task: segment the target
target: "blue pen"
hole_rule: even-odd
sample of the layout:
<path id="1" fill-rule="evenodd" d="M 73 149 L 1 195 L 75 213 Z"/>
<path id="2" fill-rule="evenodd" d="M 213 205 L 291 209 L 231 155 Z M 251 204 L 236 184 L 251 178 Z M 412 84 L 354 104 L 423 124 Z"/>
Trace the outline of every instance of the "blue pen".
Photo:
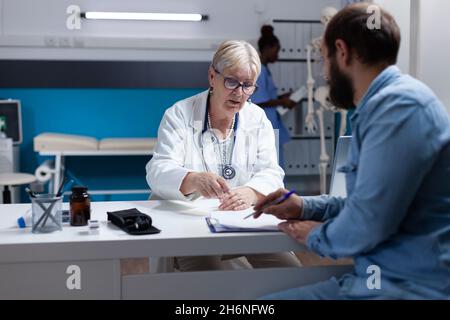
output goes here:
<path id="1" fill-rule="evenodd" d="M 287 199 L 293 194 L 297 191 L 295 190 L 296 189 L 292 190 L 275 200 L 264 207 L 263 210 L 268 207 L 274 205 L 280 204 L 281 203 Z M 252 216 L 256 213 L 256 211 L 243 218 L 244 219 L 246 219 Z"/>

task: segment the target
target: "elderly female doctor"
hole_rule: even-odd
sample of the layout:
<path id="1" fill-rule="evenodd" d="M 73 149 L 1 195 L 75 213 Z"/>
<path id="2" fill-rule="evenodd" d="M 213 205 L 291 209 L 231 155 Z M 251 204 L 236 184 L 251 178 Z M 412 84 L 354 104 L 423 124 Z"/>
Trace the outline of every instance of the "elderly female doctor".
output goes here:
<path id="1" fill-rule="evenodd" d="M 152 190 L 152 197 L 169 200 L 188 200 L 203 196 L 207 198 L 219 198 L 221 210 L 240 210 L 248 208 L 264 196 L 282 186 L 284 173 L 278 165 L 273 129 L 263 110 L 249 101 L 249 97 L 257 90 L 255 83 L 261 69 L 260 59 L 255 49 L 246 41 L 226 41 L 220 45 L 215 54 L 208 72 L 209 90 L 178 102 L 166 111 L 158 132 L 158 141 L 153 156 L 147 167 L 147 180 Z M 190 257 L 176 258 L 181 270 L 194 270 L 221 269 L 220 256 L 212 257 Z M 298 261 L 292 254 L 280 254 L 246 256 L 252 266 L 299 265 Z"/>

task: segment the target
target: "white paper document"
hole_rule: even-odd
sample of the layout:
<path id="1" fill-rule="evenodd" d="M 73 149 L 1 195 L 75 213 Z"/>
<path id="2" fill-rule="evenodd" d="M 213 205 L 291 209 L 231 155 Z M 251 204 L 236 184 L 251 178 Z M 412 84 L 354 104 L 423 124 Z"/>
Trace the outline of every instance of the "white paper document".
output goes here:
<path id="1" fill-rule="evenodd" d="M 293 92 L 288 98 L 296 103 L 299 103 L 301 99 L 305 98 L 307 95 L 307 88 L 304 86 L 302 86 L 302 87 Z M 283 107 L 279 106 L 278 108 L 277 106 L 277 112 L 281 115 L 279 116 L 283 116 L 290 111 L 290 109 Z"/>
<path id="2" fill-rule="evenodd" d="M 191 201 L 174 200 L 168 201 L 168 205 L 170 205 L 172 209 L 178 213 L 190 215 L 205 216 L 209 216 L 211 212 L 217 210 L 220 205 L 220 201 L 217 199 L 206 199 L 202 197 L 201 198 Z"/>
<path id="3" fill-rule="evenodd" d="M 254 212 L 253 208 L 249 208 L 249 209 L 237 211 L 215 211 L 211 212 L 210 219 L 211 224 L 213 224 L 215 228 L 222 228 L 230 232 L 235 231 L 278 231 L 277 225 L 283 221 L 271 215 L 266 214 L 262 214 L 259 218 L 255 219 L 252 217 L 245 219 L 243 218 Z M 221 231 L 216 230 L 217 233 Z"/>
<path id="4" fill-rule="evenodd" d="M 307 96 L 307 88 L 304 86 L 301 87 L 295 91 L 290 95 L 289 99 L 297 103 L 300 102 L 301 99 Z"/>
<path id="5" fill-rule="evenodd" d="M 288 108 L 281 107 L 277 107 L 277 112 L 281 115 L 279 116 L 283 116 L 290 111 Z"/>
<path id="6" fill-rule="evenodd" d="M 218 199 L 206 199 L 202 197 L 193 201 L 168 201 L 173 205 L 178 207 L 172 209 L 180 213 L 184 214 L 205 216 L 206 222 L 212 232 L 250 232 L 273 231 L 278 231 L 277 225 L 283 221 L 271 215 L 263 214 L 255 220 L 252 216 L 246 219 L 243 218 L 254 212 L 253 207 L 244 210 L 236 211 L 223 211 L 219 210 L 220 202 Z"/>

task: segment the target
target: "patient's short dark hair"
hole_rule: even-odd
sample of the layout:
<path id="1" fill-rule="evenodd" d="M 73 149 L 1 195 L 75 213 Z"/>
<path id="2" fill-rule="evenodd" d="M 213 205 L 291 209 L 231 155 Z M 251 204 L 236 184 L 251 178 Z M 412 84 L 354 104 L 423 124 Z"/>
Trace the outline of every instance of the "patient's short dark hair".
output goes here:
<path id="1" fill-rule="evenodd" d="M 368 14 L 367 9 L 374 4 L 366 3 L 356 3 L 345 7 L 333 17 L 327 26 L 324 37 L 324 41 L 330 58 L 334 57 L 336 53 L 336 48 L 335 43 L 337 39 L 343 40 L 352 51 L 356 53 L 358 59 L 364 64 L 373 65 L 384 63 L 391 65 L 396 63 L 401 40 L 400 29 L 392 16 L 386 11 L 380 8 L 381 17 L 380 20 L 380 28 L 369 29 L 367 21 L 374 14 L 370 11 Z"/>

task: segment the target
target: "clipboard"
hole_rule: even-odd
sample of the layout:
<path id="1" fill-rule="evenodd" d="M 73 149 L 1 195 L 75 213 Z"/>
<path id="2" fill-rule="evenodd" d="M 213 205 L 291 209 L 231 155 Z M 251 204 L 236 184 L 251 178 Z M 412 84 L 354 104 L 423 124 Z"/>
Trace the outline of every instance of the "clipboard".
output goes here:
<path id="1" fill-rule="evenodd" d="M 237 227 L 229 226 L 221 224 L 217 219 L 209 217 L 205 217 L 206 222 L 209 228 L 212 233 L 227 233 L 248 232 L 281 232 L 280 230 L 273 228 L 255 228 Z"/>

